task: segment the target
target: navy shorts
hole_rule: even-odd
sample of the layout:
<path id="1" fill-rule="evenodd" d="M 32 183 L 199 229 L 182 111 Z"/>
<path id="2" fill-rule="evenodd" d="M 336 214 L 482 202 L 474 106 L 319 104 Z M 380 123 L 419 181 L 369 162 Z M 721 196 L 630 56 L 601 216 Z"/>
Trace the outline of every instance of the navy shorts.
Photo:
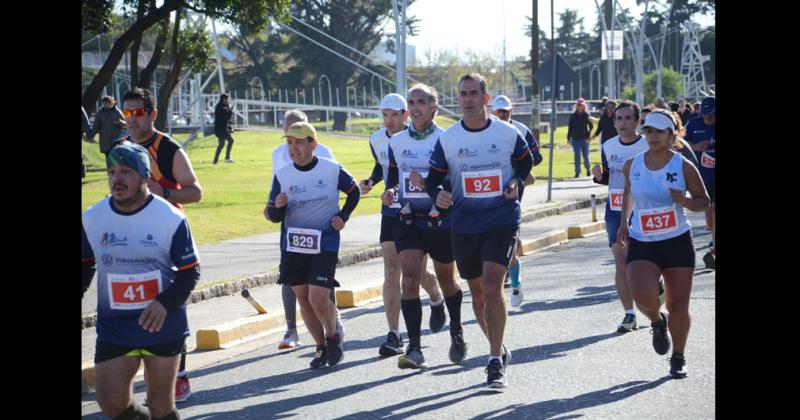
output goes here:
<path id="1" fill-rule="evenodd" d="M 423 229 L 414 224 L 407 226 L 397 221 L 393 228 L 393 232 L 395 240 L 395 246 L 398 254 L 404 250 L 421 250 L 430 255 L 430 258 L 437 262 L 447 264 L 454 261 L 453 249 L 451 242 L 451 234 L 449 229 Z"/>
<path id="2" fill-rule="evenodd" d="M 617 233 L 621 223 L 621 212 L 607 210 L 604 218 L 605 224 L 608 240 L 609 247 L 615 243 L 617 239 Z"/>
<path id="3" fill-rule="evenodd" d="M 94 362 L 96 364 L 132 353 L 132 357 L 152 355 L 163 357 L 172 357 L 180 355 L 184 347 L 185 341 L 185 336 L 177 340 L 148 346 L 133 347 L 123 346 L 97 340 L 96 342 Z"/>
<path id="4" fill-rule="evenodd" d="M 665 240 L 650 242 L 639 241 L 633 238 L 629 238 L 629 242 L 627 258 L 627 264 L 639 260 L 643 260 L 651 262 L 657 265 L 662 271 L 667 268 L 684 267 L 695 268 L 695 251 L 690 230 L 679 236 Z"/>
<path id="5" fill-rule="evenodd" d="M 278 284 L 287 284 L 291 286 L 302 285 L 306 284 L 329 288 L 340 287 L 340 285 L 335 279 L 336 266 L 338 262 L 338 253 L 322 251 L 320 254 L 307 254 L 282 251 L 279 269 L 279 275 Z"/>
<path id="6" fill-rule="evenodd" d="M 481 276 L 483 272 L 483 261 L 491 261 L 507 267 L 517 247 L 519 232 L 519 225 L 514 225 L 494 229 L 480 234 L 468 234 L 452 233 L 453 249 L 460 277 L 464 279 L 473 279 Z"/>
<path id="7" fill-rule="evenodd" d="M 393 242 L 394 240 L 393 227 L 399 224 L 399 220 L 395 217 L 390 217 L 382 214 L 381 223 L 381 227 L 379 243 L 388 242 Z"/>

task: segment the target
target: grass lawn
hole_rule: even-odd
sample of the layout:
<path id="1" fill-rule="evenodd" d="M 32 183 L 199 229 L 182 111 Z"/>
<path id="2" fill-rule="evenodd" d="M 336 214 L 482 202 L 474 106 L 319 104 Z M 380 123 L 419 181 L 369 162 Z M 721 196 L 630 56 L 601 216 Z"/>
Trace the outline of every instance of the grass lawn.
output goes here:
<path id="1" fill-rule="evenodd" d="M 239 131 L 232 133 L 235 141 L 232 151 L 232 157 L 236 163 L 211 165 L 218 140 L 212 135 L 196 139 L 186 148 L 203 190 L 203 197 L 201 202 L 184 206 L 197 244 L 204 245 L 231 239 L 279 230 L 280 225 L 269 222 L 263 216 L 263 210 L 268 197 L 271 181 L 271 152 L 284 141 L 279 131 Z M 356 180 L 367 178 L 371 173 L 374 163 L 369 148 L 367 136 L 357 139 L 328 136 L 323 130 L 319 130 L 320 141 L 331 148 L 337 158 Z M 88 170 L 82 186 L 82 212 L 107 195 L 109 190 L 105 170 L 104 156 L 100 153 L 98 145 L 83 141 L 82 146 Z M 566 142 L 566 127 L 561 127 L 556 131 L 553 167 L 554 179 L 571 178 L 574 174 L 572 149 Z M 380 184 L 374 191 L 361 199 L 353 216 L 378 213 L 380 209 L 379 193 L 384 187 Z M 544 159 L 532 172 L 543 182 L 548 172 L 549 149 L 541 148 Z M 379 120 L 354 120 L 354 135 L 357 124 L 364 133 L 375 131 Z M 437 123 L 444 128 L 452 124 L 452 120 L 437 116 Z M 589 152 L 593 163 L 600 163 L 598 150 Z M 179 134 L 174 137 L 179 141 L 185 140 L 189 134 Z M 541 142 L 549 145 L 549 134 L 545 134 Z M 592 149 L 599 149 L 597 142 L 591 142 Z M 340 199 L 340 206 L 344 201 L 343 194 Z"/>

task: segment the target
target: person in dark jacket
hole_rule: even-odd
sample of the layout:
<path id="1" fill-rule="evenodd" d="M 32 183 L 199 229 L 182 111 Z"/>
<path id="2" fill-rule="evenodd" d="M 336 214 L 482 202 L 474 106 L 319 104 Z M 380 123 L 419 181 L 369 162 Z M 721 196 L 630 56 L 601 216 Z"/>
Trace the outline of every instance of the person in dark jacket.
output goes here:
<path id="1" fill-rule="evenodd" d="M 223 93 L 215 107 L 215 117 L 214 124 L 215 136 L 218 137 L 218 145 L 213 162 L 213 164 L 218 164 L 219 155 L 227 140 L 227 145 L 225 163 L 234 163 L 230 156 L 234 140 L 231 135 L 232 130 L 231 123 L 231 119 L 233 112 L 231 107 L 228 102 L 230 96 L 226 93 Z"/>
<path id="2" fill-rule="evenodd" d="M 601 115 L 598 122 L 598 126 L 592 138 L 595 139 L 599 133 L 601 137 L 601 145 L 610 138 L 619 135 L 614 125 L 614 114 L 617 103 L 612 100 L 606 103 L 606 106 Z"/>
<path id="3" fill-rule="evenodd" d="M 567 136 L 568 140 L 572 146 L 574 152 L 575 178 L 579 177 L 580 173 L 580 158 L 582 154 L 587 176 L 591 176 L 589 157 L 589 151 L 590 133 L 594 126 L 589 118 L 589 114 L 586 109 L 586 104 L 584 98 L 579 98 L 576 103 L 574 113 L 570 116 Z"/>
<path id="4" fill-rule="evenodd" d="M 692 110 L 690 106 L 687 106 L 685 99 L 680 99 L 678 102 L 678 109 L 677 111 L 680 116 L 683 127 L 687 124 L 692 115 Z"/>
<path id="5" fill-rule="evenodd" d="M 99 141 L 100 151 L 107 156 L 116 141 L 125 135 L 124 131 L 126 126 L 125 118 L 122 112 L 116 106 L 116 102 L 114 96 L 104 96 L 101 101 L 102 107 L 95 116 L 94 120 L 94 124 L 91 130 L 88 134 L 88 140 L 92 142 L 95 135 L 99 133 L 100 139 Z"/>

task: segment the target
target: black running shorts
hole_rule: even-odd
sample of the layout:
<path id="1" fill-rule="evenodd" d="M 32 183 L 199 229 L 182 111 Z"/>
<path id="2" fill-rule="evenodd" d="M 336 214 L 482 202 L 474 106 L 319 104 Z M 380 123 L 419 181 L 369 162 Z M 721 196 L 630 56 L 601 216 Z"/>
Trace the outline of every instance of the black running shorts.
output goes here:
<path id="1" fill-rule="evenodd" d="M 453 249 L 451 242 L 451 234 L 449 229 L 423 229 L 414 224 L 407 226 L 398 221 L 393 228 L 393 233 L 395 240 L 395 246 L 399 255 L 400 251 L 414 249 L 421 250 L 430 255 L 431 259 L 440 263 L 448 264 L 454 261 Z"/>
<path id="2" fill-rule="evenodd" d="M 340 285 L 335 279 L 336 266 L 338 262 L 338 253 L 324 251 L 319 254 L 307 254 L 282 251 L 279 269 L 279 275 L 278 284 L 287 284 L 291 286 L 306 284 L 329 288 L 340 287 Z"/>
<path id="3" fill-rule="evenodd" d="M 387 242 L 391 242 L 395 241 L 393 233 L 393 227 L 399 223 L 398 219 L 395 217 L 390 217 L 382 214 L 381 223 L 381 229 L 379 243 Z"/>
<path id="4" fill-rule="evenodd" d="M 140 347 L 131 347 L 118 345 L 100 341 L 96 341 L 94 363 L 96 364 L 119 357 L 128 355 L 132 357 L 147 356 L 153 355 L 163 357 L 172 357 L 180 355 L 185 343 L 185 337 L 179 338 L 179 340 Z"/>
<path id="5" fill-rule="evenodd" d="M 660 241 L 648 242 L 639 241 L 633 238 L 629 238 L 629 247 L 627 257 L 627 264 L 639 260 L 644 260 L 649 261 L 655 264 L 662 270 L 675 267 L 695 267 L 695 252 L 690 230 L 676 237 Z"/>
<path id="6" fill-rule="evenodd" d="M 466 279 L 473 279 L 482 276 L 484 261 L 491 261 L 507 267 L 516 249 L 519 232 L 519 225 L 514 225 L 494 229 L 480 234 L 466 234 L 452 233 L 453 249 L 458 270 L 461 278 Z"/>

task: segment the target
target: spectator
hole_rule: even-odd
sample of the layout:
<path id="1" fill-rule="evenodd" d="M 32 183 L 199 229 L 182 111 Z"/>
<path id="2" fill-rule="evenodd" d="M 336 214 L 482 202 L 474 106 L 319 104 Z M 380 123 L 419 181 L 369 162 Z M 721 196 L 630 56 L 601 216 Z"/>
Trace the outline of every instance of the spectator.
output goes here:
<path id="1" fill-rule="evenodd" d="M 686 125 L 691 117 L 692 111 L 689 107 L 686 106 L 686 102 L 683 98 L 678 101 L 678 109 L 677 111 L 680 116 L 683 127 Z"/>
<path id="2" fill-rule="evenodd" d="M 580 174 L 580 158 L 582 154 L 587 176 L 591 176 L 589 157 L 589 149 L 590 135 L 591 131 L 594 127 L 589 119 L 589 115 L 586 109 L 585 99 L 579 98 L 576 103 L 574 112 L 570 117 L 567 137 L 574 151 L 574 156 L 575 178 L 578 178 Z"/>
<path id="3" fill-rule="evenodd" d="M 218 146 L 215 153 L 213 164 L 218 164 L 219 155 L 227 140 L 228 141 L 226 152 L 225 163 L 234 163 L 230 155 L 234 140 L 231 135 L 232 130 L 231 119 L 233 112 L 228 102 L 230 96 L 226 93 L 223 93 L 215 107 L 214 125 L 215 135 L 218 139 Z"/>
<path id="4" fill-rule="evenodd" d="M 667 104 L 666 106 L 665 100 L 661 97 L 657 97 L 655 101 L 655 107 L 658 109 L 668 109 Z"/>
<path id="5" fill-rule="evenodd" d="M 104 96 L 101 101 L 102 107 L 95 116 L 94 120 L 94 124 L 91 130 L 88 134 L 88 140 L 92 142 L 95 135 L 99 133 L 100 137 L 99 145 L 100 151 L 107 156 L 116 141 L 125 135 L 124 131 L 126 126 L 125 118 L 122 112 L 116 106 L 116 102 L 114 96 Z"/>
<path id="6" fill-rule="evenodd" d="M 612 100 L 607 102 L 604 111 L 601 115 L 598 122 L 598 126 L 592 138 L 595 139 L 599 133 L 600 135 L 600 143 L 603 144 L 607 140 L 617 135 L 618 133 L 614 125 L 614 114 L 617 103 Z"/>

